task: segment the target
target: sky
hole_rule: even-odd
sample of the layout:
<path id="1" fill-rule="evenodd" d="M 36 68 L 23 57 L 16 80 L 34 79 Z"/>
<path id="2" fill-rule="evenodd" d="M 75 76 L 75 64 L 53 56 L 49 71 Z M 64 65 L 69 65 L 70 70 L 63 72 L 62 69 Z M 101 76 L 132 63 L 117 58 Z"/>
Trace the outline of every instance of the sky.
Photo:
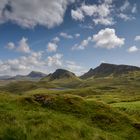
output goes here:
<path id="1" fill-rule="evenodd" d="M 121 64 L 140 66 L 140 0 L 50 0 L 4 0 L 0 0 L 0 75 L 12 75 L 27 74 L 32 71 L 39 71 L 47 74 L 54 71 L 59 68 L 63 68 L 71 71 L 79 75 L 87 72 L 90 68 L 94 68 L 104 62 L 106 63 Z"/>

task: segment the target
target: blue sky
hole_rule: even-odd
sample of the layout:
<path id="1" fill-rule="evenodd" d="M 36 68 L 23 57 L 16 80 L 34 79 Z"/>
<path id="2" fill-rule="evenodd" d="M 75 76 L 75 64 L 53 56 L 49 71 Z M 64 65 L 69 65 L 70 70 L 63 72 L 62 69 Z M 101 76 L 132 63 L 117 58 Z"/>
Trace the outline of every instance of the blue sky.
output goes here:
<path id="1" fill-rule="evenodd" d="M 43 1 L 37 0 L 1 0 L 0 5 L 0 75 L 9 75 L 26 74 L 33 70 L 49 73 L 54 71 L 58 68 L 65 68 L 79 75 L 87 71 L 92 67 L 93 68 L 103 62 L 118 64 L 127 64 L 140 66 L 140 0 L 66 0 L 41 0 Z"/>

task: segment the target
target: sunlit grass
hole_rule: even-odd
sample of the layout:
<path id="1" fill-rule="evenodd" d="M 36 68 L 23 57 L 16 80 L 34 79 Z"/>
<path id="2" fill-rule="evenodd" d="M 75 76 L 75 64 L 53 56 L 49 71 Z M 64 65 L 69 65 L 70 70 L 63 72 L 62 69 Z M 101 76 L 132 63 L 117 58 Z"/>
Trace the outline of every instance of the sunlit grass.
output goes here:
<path id="1" fill-rule="evenodd" d="M 0 88 L 0 139 L 3 140 L 139 140 L 140 136 L 139 132 L 140 120 L 140 114 L 139 110 L 140 106 L 140 95 L 139 93 L 140 89 L 139 74 L 135 73 L 126 76 L 113 78 L 113 77 L 82 80 L 71 81 L 67 80 L 57 80 L 52 82 L 42 81 L 37 82 L 27 81 L 21 81 L 9 83 L 3 83 Z M 42 100 L 37 100 L 38 95 Z"/>

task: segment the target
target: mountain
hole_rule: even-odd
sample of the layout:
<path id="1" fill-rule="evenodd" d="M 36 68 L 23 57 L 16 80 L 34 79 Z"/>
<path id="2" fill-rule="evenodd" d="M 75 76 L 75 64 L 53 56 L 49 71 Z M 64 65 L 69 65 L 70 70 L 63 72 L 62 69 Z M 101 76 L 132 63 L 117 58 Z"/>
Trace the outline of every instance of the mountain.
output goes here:
<path id="1" fill-rule="evenodd" d="M 6 80 L 12 77 L 8 75 L 3 75 L 5 76 L 0 76 L 0 80 Z"/>
<path id="2" fill-rule="evenodd" d="M 42 78 L 46 76 L 47 75 L 41 72 L 32 71 L 32 72 L 27 75 L 27 77 L 34 78 Z"/>
<path id="3" fill-rule="evenodd" d="M 27 75 L 17 75 L 13 77 L 9 78 L 9 80 L 39 80 L 47 75 L 41 72 L 33 71 L 31 72 Z"/>
<path id="4" fill-rule="evenodd" d="M 140 68 L 135 66 L 125 65 L 119 65 L 104 63 L 101 64 L 101 65 L 94 69 L 91 68 L 88 72 L 81 76 L 80 78 L 85 79 L 92 77 L 103 77 L 112 76 L 126 74 L 130 72 L 136 71 L 140 71 Z"/>
<path id="5" fill-rule="evenodd" d="M 77 79 L 76 75 L 73 73 L 67 70 L 61 69 L 57 69 L 54 73 L 50 74 L 42 79 L 42 80 L 46 80 L 50 81 L 62 79 Z"/>

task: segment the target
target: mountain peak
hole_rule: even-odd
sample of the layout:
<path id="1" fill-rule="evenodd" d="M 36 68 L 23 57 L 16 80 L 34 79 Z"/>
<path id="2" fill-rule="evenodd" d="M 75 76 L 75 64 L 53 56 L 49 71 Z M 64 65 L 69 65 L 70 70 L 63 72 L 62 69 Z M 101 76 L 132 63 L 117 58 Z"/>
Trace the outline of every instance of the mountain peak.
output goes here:
<path id="1" fill-rule="evenodd" d="M 63 69 L 57 69 L 54 73 L 50 74 L 44 78 L 43 79 L 43 80 L 48 79 L 52 81 L 54 80 L 63 79 L 70 79 L 77 78 L 75 74 L 67 70 Z"/>
<path id="2" fill-rule="evenodd" d="M 63 69 L 58 69 L 54 72 L 57 73 L 61 73 L 70 72 L 70 71 Z"/>
<path id="3" fill-rule="evenodd" d="M 34 78 L 39 77 L 41 78 L 47 75 L 41 72 L 33 71 L 31 72 L 26 76 Z"/>
<path id="4" fill-rule="evenodd" d="M 101 62 L 100 67 L 103 66 L 117 66 L 114 64 L 106 63 L 102 63 Z"/>

